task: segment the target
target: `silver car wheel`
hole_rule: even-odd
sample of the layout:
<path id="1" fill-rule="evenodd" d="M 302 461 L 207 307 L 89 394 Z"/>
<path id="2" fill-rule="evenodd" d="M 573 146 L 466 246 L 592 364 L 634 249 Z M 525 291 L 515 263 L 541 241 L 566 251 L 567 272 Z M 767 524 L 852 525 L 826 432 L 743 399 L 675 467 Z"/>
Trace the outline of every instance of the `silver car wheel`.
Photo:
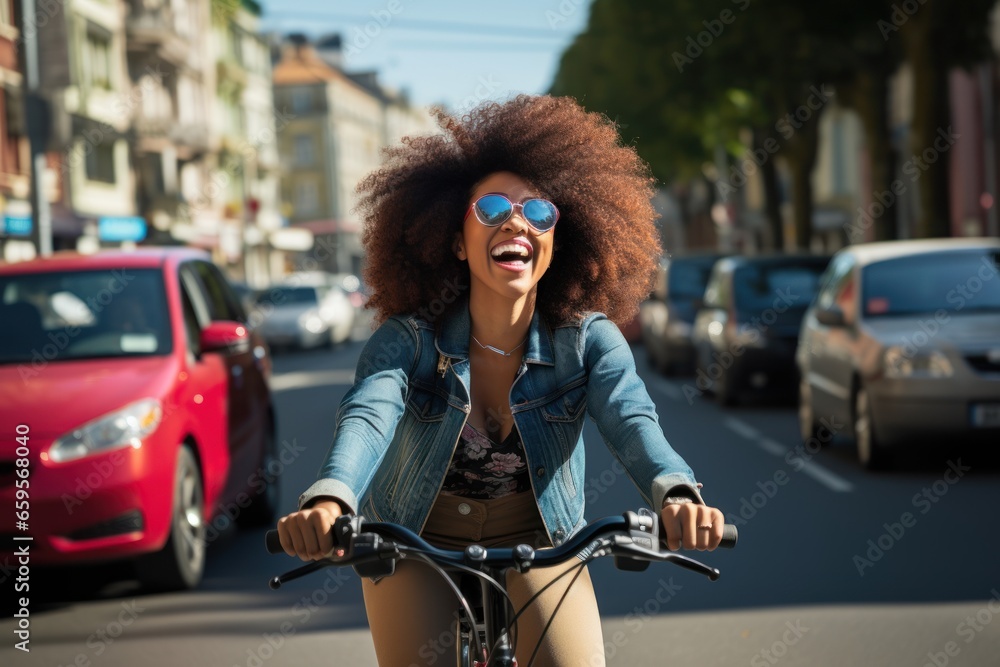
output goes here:
<path id="1" fill-rule="evenodd" d="M 887 452 L 879 444 L 876 437 L 872 420 L 870 401 L 866 390 L 862 387 L 858 389 L 855 401 L 855 415 L 854 428 L 856 445 L 859 461 L 862 465 L 871 470 L 882 469 L 886 464 Z"/>

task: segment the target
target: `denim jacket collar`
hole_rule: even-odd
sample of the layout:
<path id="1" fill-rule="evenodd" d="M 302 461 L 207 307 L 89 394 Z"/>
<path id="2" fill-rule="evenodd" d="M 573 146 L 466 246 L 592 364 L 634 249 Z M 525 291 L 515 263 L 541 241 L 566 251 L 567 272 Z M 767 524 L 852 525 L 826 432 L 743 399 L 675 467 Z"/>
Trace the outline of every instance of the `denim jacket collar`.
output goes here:
<path id="1" fill-rule="evenodd" d="M 467 360 L 469 355 L 469 343 L 471 332 L 471 320 L 468 299 L 466 299 L 441 316 L 440 326 L 435 333 L 435 345 L 439 354 L 458 359 Z M 524 356 L 524 362 L 554 366 L 553 335 L 536 307 L 530 324 Z"/>

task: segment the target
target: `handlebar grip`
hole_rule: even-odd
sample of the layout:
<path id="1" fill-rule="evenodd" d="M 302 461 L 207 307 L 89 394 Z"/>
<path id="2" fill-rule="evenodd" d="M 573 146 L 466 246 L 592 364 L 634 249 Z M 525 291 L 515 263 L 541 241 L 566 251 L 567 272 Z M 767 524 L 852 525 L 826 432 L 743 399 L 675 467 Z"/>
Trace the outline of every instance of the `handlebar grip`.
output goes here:
<path id="1" fill-rule="evenodd" d="M 732 524 L 724 524 L 723 536 L 719 546 L 721 548 L 733 548 L 736 546 L 738 539 L 738 530 L 736 525 Z"/>
<path id="2" fill-rule="evenodd" d="M 265 545 L 269 554 L 278 554 L 285 553 L 280 543 L 279 534 L 277 530 L 268 530 L 265 535 Z"/>

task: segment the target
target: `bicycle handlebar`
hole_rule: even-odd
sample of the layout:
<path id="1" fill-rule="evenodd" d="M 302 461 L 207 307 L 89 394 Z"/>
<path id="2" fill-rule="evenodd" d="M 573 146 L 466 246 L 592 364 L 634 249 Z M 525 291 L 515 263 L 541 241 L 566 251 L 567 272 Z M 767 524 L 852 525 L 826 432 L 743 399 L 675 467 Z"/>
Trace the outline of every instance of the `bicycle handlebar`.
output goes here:
<path id="1" fill-rule="evenodd" d="M 363 534 L 376 535 L 391 542 L 390 552 L 396 545 L 420 550 L 439 564 L 484 567 L 514 567 L 519 570 L 534 566 L 545 567 L 559 564 L 579 554 L 587 548 L 594 547 L 598 550 L 611 546 L 619 547 L 623 555 L 639 556 L 644 560 L 671 560 L 680 565 L 707 575 L 714 579 L 718 577 L 718 571 L 667 550 L 661 550 L 648 533 L 636 533 L 636 515 L 630 512 L 623 515 L 603 518 L 588 525 L 562 545 L 537 552 L 527 544 L 509 548 L 485 548 L 472 544 L 463 551 L 444 550 L 433 546 L 411 530 L 397 524 L 377 522 L 365 522 L 362 517 L 346 515 L 339 517 L 334 527 L 334 544 L 349 551 L 344 557 L 331 559 L 336 565 L 349 566 L 385 557 L 385 550 L 377 544 L 356 557 L 351 551 L 354 539 Z M 725 524 L 721 548 L 735 548 L 739 534 L 735 525 Z M 269 554 L 283 553 L 277 530 L 269 530 L 265 536 L 265 544 Z M 616 537 L 614 545 L 594 543 L 607 537 Z M 654 537 L 657 531 L 652 525 L 639 531 L 650 530 Z M 627 539 L 631 535 L 646 544 L 637 544 L 634 539 Z"/>

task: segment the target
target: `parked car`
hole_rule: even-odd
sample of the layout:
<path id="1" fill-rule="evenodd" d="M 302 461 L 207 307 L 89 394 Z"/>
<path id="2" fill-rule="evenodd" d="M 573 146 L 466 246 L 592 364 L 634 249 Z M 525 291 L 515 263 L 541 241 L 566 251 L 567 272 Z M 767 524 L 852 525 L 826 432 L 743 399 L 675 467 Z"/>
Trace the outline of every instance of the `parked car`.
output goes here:
<path id="1" fill-rule="evenodd" d="M 795 352 L 800 325 L 807 307 L 816 295 L 820 277 L 829 262 L 829 256 L 802 255 L 731 256 L 720 260 L 714 266 L 705 292 L 703 306 L 696 315 L 692 336 L 696 351 L 697 387 L 712 391 L 721 405 L 734 405 L 746 391 L 793 394 L 797 383 Z"/>
<path id="2" fill-rule="evenodd" d="M 367 302 L 370 295 L 370 290 L 366 284 L 356 275 L 347 273 L 330 274 L 330 280 L 332 284 L 342 289 L 348 297 L 352 305 L 357 309 L 362 309 Z"/>
<path id="3" fill-rule="evenodd" d="M 262 291 L 257 298 L 253 319 L 258 331 L 272 348 L 283 348 L 292 347 L 304 349 L 333 346 L 349 339 L 355 318 L 355 309 L 346 293 L 325 275 L 316 276 L 292 274 L 282 282 Z"/>
<path id="4" fill-rule="evenodd" d="M 651 364 L 660 371 L 668 375 L 693 370 L 695 366 L 695 352 L 691 337 L 693 324 L 697 310 L 701 307 L 704 294 L 712 268 L 717 260 L 725 256 L 720 254 L 694 254 L 664 258 L 660 263 L 655 287 L 651 297 L 642 304 L 640 311 L 641 336 Z"/>
<path id="5" fill-rule="evenodd" d="M 838 251 L 823 279 L 820 293 L 803 322 L 797 359 L 801 375 L 799 395 L 802 438 L 828 440 L 835 433 L 819 417 L 845 425 L 846 434 L 854 436 L 859 462 L 872 469 L 890 464 L 892 449 L 925 438 L 970 438 L 978 435 L 995 445 L 1000 432 L 1000 239 L 933 239 L 862 244 Z"/>
<path id="6" fill-rule="evenodd" d="M 222 274 L 202 252 L 185 249 L 150 249 L 128 253 L 66 254 L 0 267 L 0 401 L 6 433 L 0 453 L 0 500 L 13 509 L 18 491 L 29 490 L 32 564 L 62 566 L 84 561 L 132 560 L 142 583 L 161 590 L 196 587 L 203 573 L 207 526 L 224 509 L 242 525 L 265 525 L 273 520 L 278 498 L 277 479 L 264 473 L 275 460 L 275 418 L 268 386 L 269 360 L 265 346 L 245 325 L 246 315 Z M 10 555 L 11 539 L 0 544 L 0 561 Z M 26 452 L 29 473 L 23 477 L 18 459 Z M 11 519 L 3 533 L 14 533 Z M 25 439 L 15 444 L 14 432 Z"/>

